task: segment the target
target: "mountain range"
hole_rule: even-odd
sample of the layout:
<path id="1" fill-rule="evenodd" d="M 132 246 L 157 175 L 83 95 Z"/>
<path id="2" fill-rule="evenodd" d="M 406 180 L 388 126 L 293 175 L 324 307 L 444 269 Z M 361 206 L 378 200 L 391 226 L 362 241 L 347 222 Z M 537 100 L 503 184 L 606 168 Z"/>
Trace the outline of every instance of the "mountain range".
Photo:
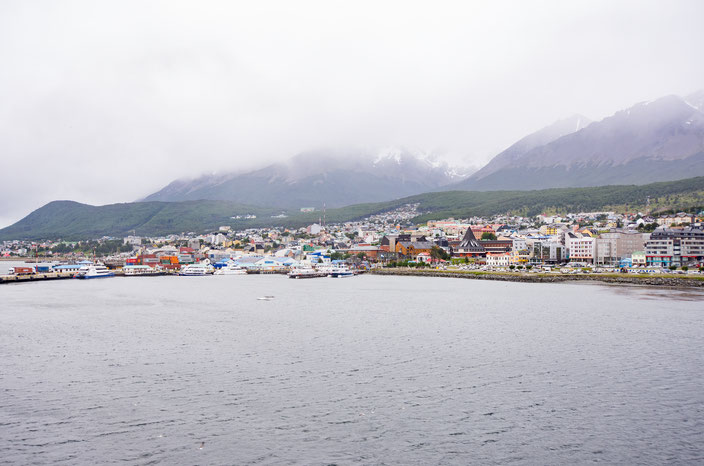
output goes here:
<path id="1" fill-rule="evenodd" d="M 602 120 L 584 125 L 587 121 L 584 117 L 576 116 L 558 122 L 522 139 L 492 159 L 487 165 L 464 180 L 450 187 L 453 189 L 489 190 L 512 189 L 536 189 L 556 187 L 576 187 L 621 184 L 643 184 L 658 181 L 666 181 L 704 174 L 704 90 L 686 97 L 668 96 L 653 101 L 639 103 Z"/>
<path id="2" fill-rule="evenodd" d="M 596 186 L 622 184 L 641 184 L 704 175 L 704 90 L 684 97 L 671 95 L 652 101 L 639 103 L 600 121 L 593 121 L 581 115 L 575 115 L 558 121 L 521 139 L 497 155 L 484 167 L 473 173 L 466 169 L 456 169 L 431 154 L 396 148 L 389 148 L 376 152 L 368 150 L 320 150 L 300 154 L 287 161 L 249 172 L 206 175 L 193 179 L 176 180 L 157 192 L 146 197 L 143 201 L 226 200 L 250 205 L 284 208 L 315 207 L 338 207 L 359 203 L 385 201 L 430 191 L 459 190 L 493 191 Z"/>
<path id="3" fill-rule="evenodd" d="M 301 214 L 299 208 L 328 206 L 328 221 L 355 219 L 409 202 L 417 202 L 436 218 L 512 211 L 524 214 L 555 208 L 573 209 L 639 203 L 649 196 L 676 194 L 682 198 L 678 205 L 701 206 L 704 169 L 704 90 L 685 97 L 668 96 L 652 101 L 639 103 L 600 121 L 591 121 L 580 114 L 566 118 L 523 138 L 499 154 L 480 170 L 470 174 L 452 167 L 432 154 L 394 148 L 382 150 L 318 151 L 303 153 L 286 162 L 274 164 L 255 171 L 204 176 L 191 180 L 177 180 L 139 202 L 97 207 L 63 201 L 47 204 L 15 224 L 0 231 L 3 238 L 39 238 L 115 234 L 133 230 L 156 233 L 194 231 L 214 225 L 252 226 L 277 224 L 292 225 L 316 221 L 320 212 Z M 254 213 L 260 217 L 254 222 L 230 221 L 238 216 Z M 284 210 L 288 217 L 276 220 Z M 680 180 L 663 184 L 649 183 Z"/>
<path id="4" fill-rule="evenodd" d="M 357 203 L 385 201 L 442 188 L 467 176 L 470 172 L 460 171 L 441 161 L 431 154 L 396 148 L 388 148 L 378 152 L 366 150 L 346 151 L 334 150 L 309 152 L 300 154 L 285 162 L 273 164 L 261 169 L 249 172 L 206 175 L 190 180 L 176 180 L 157 192 L 146 197 L 143 201 L 225 200 L 258 206 L 289 208 L 312 207 L 320 208 L 324 204 L 328 207 L 338 207 Z"/>
<path id="5" fill-rule="evenodd" d="M 279 226 L 300 227 L 319 221 L 320 212 L 301 212 L 296 209 L 281 215 L 281 210 L 246 206 L 229 201 L 200 200 L 196 201 L 164 202 L 152 201 L 93 206 L 70 201 L 54 201 L 36 210 L 15 224 L 0 230 L 0 239 L 57 239 L 74 240 L 133 234 L 148 236 L 174 234 L 185 232 L 211 232 L 225 224 L 237 229 Z M 427 193 L 380 203 L 359 204 L 327 210 L 326 216 L 329 223 L 359 220 L 371 215 L 390 211 L 408 204 L 416 204 L 420 215 L 413 221 L 422 221 L 452 217 L 461 218 L 511 213 L 530 216 L 543 212 L 570 212 L 591 211 L 617 208 L 635 211 L 647 208 L 668 209 L 701 209 L 704 204 L 704 176 L 671 182 L 664 182 L 638 186 L 610 186 L 579 188 L 564 188 L 530 191 L 451 191 Z"/>

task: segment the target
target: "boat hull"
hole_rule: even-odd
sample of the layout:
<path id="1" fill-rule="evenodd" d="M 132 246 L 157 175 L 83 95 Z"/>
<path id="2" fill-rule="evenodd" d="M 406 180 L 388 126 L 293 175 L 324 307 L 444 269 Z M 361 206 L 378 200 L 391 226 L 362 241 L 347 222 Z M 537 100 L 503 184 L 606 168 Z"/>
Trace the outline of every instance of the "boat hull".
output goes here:
<path id="1" fill-rule="evenodd" d="M 116 275 L 113 273 L 108 273 L 110 274 L 94 275 L 89 276 L 85 275 L 77 275 L 76 278 L 83 279 L 89 279 L 106 278 L 113 277 Z"/>

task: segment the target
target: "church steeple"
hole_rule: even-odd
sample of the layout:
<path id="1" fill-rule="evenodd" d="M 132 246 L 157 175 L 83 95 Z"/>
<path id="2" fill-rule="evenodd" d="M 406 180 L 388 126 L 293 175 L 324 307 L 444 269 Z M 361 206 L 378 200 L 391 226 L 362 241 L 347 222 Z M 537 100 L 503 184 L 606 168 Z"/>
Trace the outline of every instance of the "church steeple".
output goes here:
<path id="1" fill-rule="evenodd" d="M 475 254 L 486 253 L 484 248 L 474 235 L 471 229 L 472 228 L 468 228 L 458 249 L 460 253 L 464 253 Z"/>

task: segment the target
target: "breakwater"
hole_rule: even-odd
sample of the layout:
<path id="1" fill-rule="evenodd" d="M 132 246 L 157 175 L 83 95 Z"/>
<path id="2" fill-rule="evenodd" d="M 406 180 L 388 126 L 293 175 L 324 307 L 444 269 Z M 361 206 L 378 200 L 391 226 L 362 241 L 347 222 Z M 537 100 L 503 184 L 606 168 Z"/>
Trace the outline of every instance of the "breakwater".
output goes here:
<path id="1" fill-rule="evenodd" d="M 676 287 L 689 287 L 704 288 L 704 275 L 700 277 L 654 276 L 637 276 L 625 274 L 557 274 L 484 272 L 435 270 L 426 270 L 399 268 L 384 268 L 382 269 L 372 269 L 369 273 L 381 275 L 421 276 L 485 280 L 542 283 L 553 283 L 571 281 L 593 281 L 606 283 L 636 285 Z"/>

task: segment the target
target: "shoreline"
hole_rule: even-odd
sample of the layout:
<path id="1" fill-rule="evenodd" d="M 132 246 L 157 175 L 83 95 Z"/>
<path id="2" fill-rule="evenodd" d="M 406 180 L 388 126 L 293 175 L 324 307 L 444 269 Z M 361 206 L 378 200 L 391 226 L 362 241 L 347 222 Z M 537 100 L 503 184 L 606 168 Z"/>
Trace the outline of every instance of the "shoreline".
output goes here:
<path id="1" fill-rule="evenodd" d="M 539 283 L 555 283 L 575 281 L 585 281 L 600 282 L 610 284 L 620 284 L 684 288 L 704 288 L 704 274 L 700 277 L 680 277 L 671 275 L 661 276 L 640 276 L 613 274 L 549 274 L 505 272 L 422 270 L 399 268 L 389 268 L 385 269 L 371 269 L 367 273 L 379 275 L 417 276 L 485 280 Z"/>

